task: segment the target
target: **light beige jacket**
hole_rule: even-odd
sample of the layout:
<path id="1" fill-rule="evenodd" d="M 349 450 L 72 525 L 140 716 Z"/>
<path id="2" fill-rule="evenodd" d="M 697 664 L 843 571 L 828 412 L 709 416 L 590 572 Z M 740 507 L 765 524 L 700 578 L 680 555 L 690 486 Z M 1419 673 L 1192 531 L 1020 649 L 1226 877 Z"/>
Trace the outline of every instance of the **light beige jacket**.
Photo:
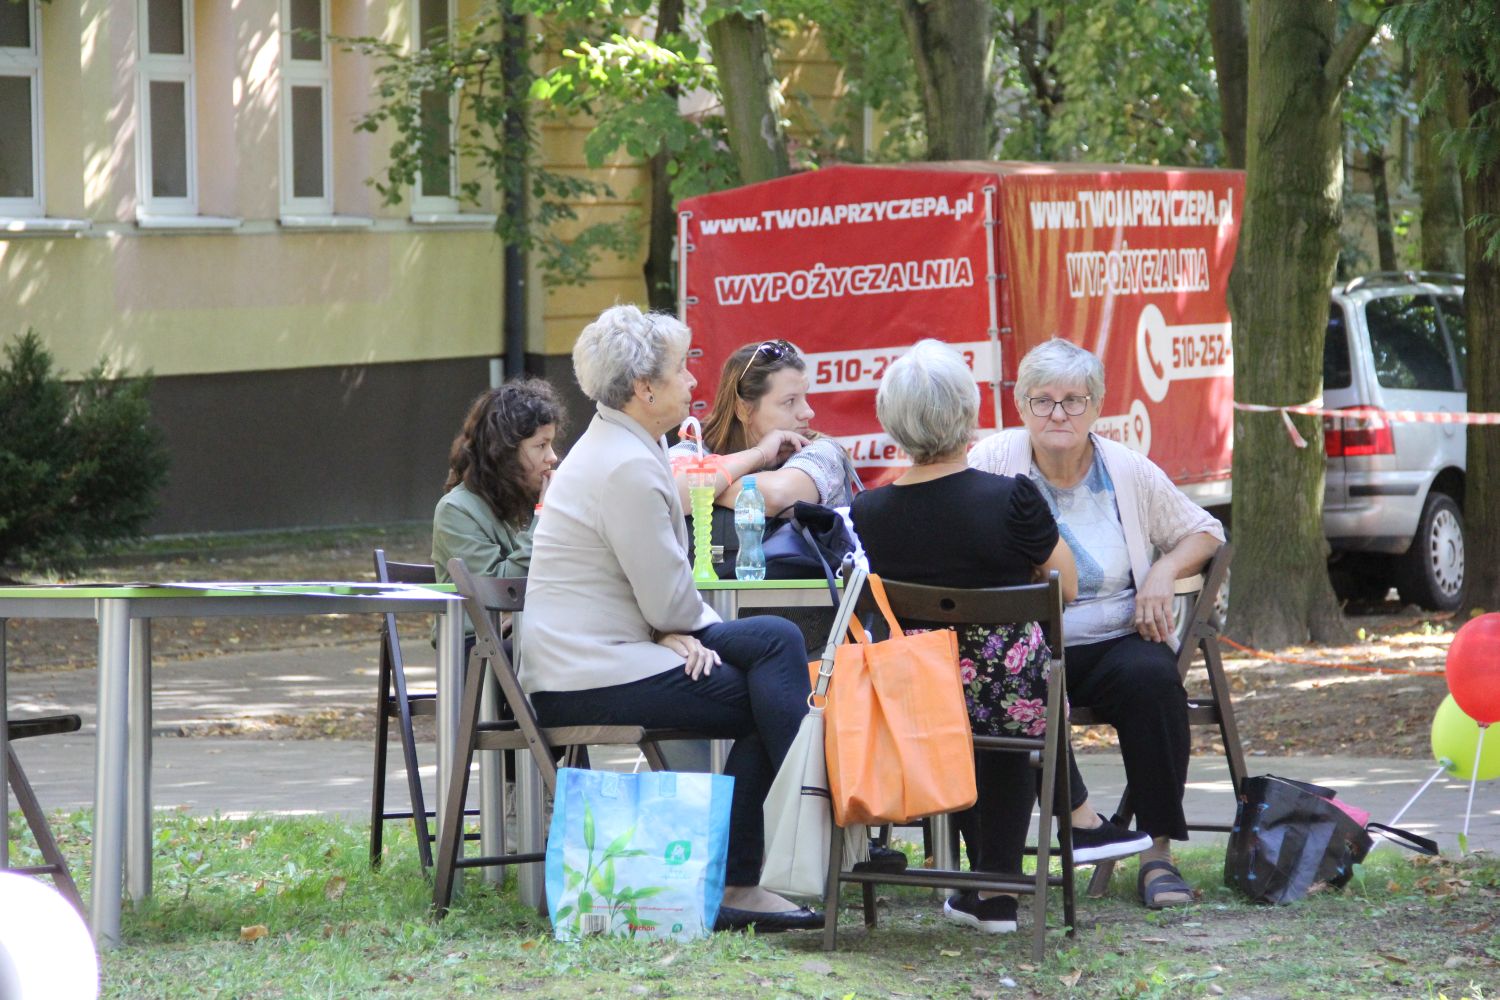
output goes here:
<path id="1" fill-rule="evenodd" d="M 1137 581 L 1144 581 L 1152 563 L 1159 553 L 1170 551 L 1191 533 L 1207 532 L 1223 544 L 1225 537 L 1220 522 L 1186 497 L 1149 458 L 1114 441 L 1089 434 L 1114 485 L 1133 575 Z M 1030 473 L 1033 459 L 1030 435 L 1023 427 L 999 431 L 978 443 L 969 453 L 969 466 L 992 473 L 1015 476 Z"/>
<path id="2" fill-rule="evenodd" d="M 556 471 L 534 531 L 519 662 L 521 684 L 527 692 L 587 690 L 629 683 L 682 666 L 682 657 L 653 641 L 662 633 L 687 633 L 721 621 L 702 600 L 693 583 L 683 511 L 670 466 L 664 437 L 655 439 L 623 412 L 599 405 L 597 414 Z"/>

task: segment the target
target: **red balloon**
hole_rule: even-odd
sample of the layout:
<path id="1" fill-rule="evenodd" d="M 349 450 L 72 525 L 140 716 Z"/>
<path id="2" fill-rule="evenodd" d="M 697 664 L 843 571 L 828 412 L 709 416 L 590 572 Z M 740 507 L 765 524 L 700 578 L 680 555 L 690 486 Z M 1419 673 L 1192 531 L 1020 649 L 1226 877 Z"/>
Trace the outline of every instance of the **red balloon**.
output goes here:
<path id="1" fill-rule="evenodd" d="M 1454 700 L 1467 716 L 1482 724 L 1500 722 L 1500 613 L 1490 613 L 1473 618 L 1458 630 L 1449 648 L 1446 661 L 1447 684 Z"/>

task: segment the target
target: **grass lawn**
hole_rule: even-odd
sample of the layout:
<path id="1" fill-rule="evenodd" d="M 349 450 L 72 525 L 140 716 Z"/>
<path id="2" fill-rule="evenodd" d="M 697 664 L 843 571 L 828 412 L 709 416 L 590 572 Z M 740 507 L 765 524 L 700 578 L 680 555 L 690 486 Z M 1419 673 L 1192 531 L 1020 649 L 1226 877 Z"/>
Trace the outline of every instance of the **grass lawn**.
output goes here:
<path id="1" fill-rule="evenodd" d="M 470 874 L 467 892 L 443 924 L 428 920 L 429 886 L 418 870 L 410 831 L 392 823 L 383 870 L 369 871 L 364 826 L 321 818 L 217 819 L 165 813 L 157 818 L 155 897 L 124 915 L 126 946 L 104 956 L 104 996 L 165 998 L 442 997 L 830 997 L 1325 997 L 1496 997 L 1500 990 L 1500 860 L 1417 859 L 1389 847 L 1376 850 L 1347 890 L 1319 893 L 1294 906 L 1272 909 L 1242 903 L 1221 886 L 1222 850 L 1211 847 L 1185 849 L 1182 868 L 1204 897 L 1200 906 L 1153 915 L 1133 901 L 1134 865 L 1125 866 L 1105 900 L 1080 899 L 1080 929 L 1072 940 L 1058 935 L 1042 965 L 1030 963 L 1024 911 L 1022 934 L 990 938 L 945 922 L 930 892 L 885 887 L 879 928 L 867 933 L 860 924 L 857 889 L 847 890 L 839 953 L 824 954 L 817 934 L 723 934 L 684 946 L 595 939 L 577 947 L 553 942 L 546 921 L 518 904 L 513 889 L 495 893 Z M 82 876 L 90 831 L 88 813 L 58 818 L 56 830 Z M 11 815 L 12 863 L 25 865 L 33 857 L 18 814 Z"/>

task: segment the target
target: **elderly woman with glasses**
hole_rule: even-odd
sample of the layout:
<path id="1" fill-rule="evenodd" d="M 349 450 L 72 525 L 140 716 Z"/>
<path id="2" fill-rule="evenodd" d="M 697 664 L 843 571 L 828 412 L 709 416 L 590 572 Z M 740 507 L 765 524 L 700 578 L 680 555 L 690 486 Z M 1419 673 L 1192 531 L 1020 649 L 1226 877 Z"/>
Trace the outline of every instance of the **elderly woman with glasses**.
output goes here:
<path id="1" fill-rule="evenodd" d="M 805 362 L 794 346 L 783 339 L 741 345 L 724 363 L 712 410 L 703 425 L 704 449 L 722 457 L 715 501 L 717 506 L 733 509 L 744 475 L 754 474 L 769 516 L 780 515 L 800 500 L 847 507 L 859 483 L 848 455 L 834 439 L 818 435 L 810 426 L 815 414 L 808 400 L 809 386 Z M 673 457 L 696 454 L 696 443 L 684 441 L 673 447 Z M 678 474 L 679 487 L 685 503 L 687 485 L 685 474 Z"/>
<path id="2" fill-rule="evenodd" d="M 1154 909 L 1191 904 L 1194 892 L 1171 861 L 1170 841 L 1188 838 L 1182 805 L 1190 749 L 1186 695 L 1176 669 L 1172 606 L 1175 579 L 1198 572 L 1225 540 L 1221 525 L 1178 490 L 1161 469 L 1143 455 L 1091 432 L 1105 392 L 1103 366 L 1095 355 L 1067 341 L 1053 339 L 1032 349 L 1019 364 L 1014 396 L 1025 427 L 1002 431 L 979 443 L 969 454 L 969 466 L 998 474 L 1028 476 L 1040 490 L 1078 564 L 1078 596 L 1065 607 L 1067 690 L 1071 702 L 1096 709 L 1117 731 L 1139 830 L 1152 837 L 1152 846 L 1142 853 L 1137 885 L 1141 902 Z"/>
<path id="3" fill-rule="evenodd" d="M 718 920 L 721 928 L 757 927 L 761 932 L 822 926 L 822 916 L 758 887 L 763 850 L 762 803 L 806 713 L 810 685 L 801 635 L 790 623 L 766 616 L 723 623 L 699 596 L 692 578 L 682 506 L 670 467 L 664 435 L 686 418 L 695 381 L 685 365 L 690 331 L 675 318 L 622 305 L 607 309 L 582 331 L 572 359 L 580 387 L 597 405 L 597 414 L 554 474 L 534 536 L 519 664 L 520 680 L 545 726 L 613 724 L 692 729 L 735 741 L 724 771 L 734 777 L 726 888 Z"/>

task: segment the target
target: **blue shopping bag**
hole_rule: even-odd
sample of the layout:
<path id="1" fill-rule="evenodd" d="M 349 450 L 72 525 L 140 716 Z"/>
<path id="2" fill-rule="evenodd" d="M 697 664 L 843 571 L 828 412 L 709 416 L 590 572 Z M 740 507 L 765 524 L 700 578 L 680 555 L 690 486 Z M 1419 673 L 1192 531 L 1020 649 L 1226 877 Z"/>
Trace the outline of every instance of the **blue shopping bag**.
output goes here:
<path id="1" fill-rule="evenodd" d="M 574 941 L 591 934 L 685 941 L 711 933 L 723 895 L 733 777 L 700 773 L 650 772 L 633 774 L 565 768 L 559 769 L 545 863 L 547 902 L 558 941 Z"/>

